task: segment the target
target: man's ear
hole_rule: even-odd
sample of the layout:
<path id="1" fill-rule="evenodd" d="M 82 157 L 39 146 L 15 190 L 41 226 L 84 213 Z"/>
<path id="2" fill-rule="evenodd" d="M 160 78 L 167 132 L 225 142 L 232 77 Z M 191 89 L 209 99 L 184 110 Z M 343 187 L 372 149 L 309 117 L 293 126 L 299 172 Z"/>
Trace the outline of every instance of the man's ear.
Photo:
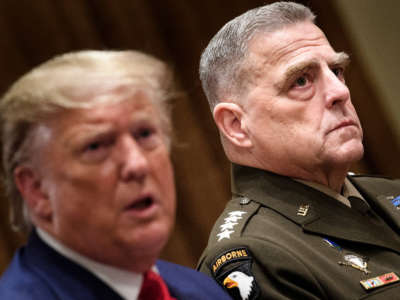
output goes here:
<path id="1" fill-rule="evenodd" d="M 38 175 L 31 167 L 27 166 L 17 166 L 14 171 L 14 180 L 17 187 L 23 199 L 26 203 L 30 210 L 36 217 L 48 219 L 51 218 L 52 213 L 52 209 L 50 201 L 46 193 L 44 193 L 43 188 L 40 177 Z"/>
<path id="2" fill-rule="evenodd" d="M 213 112 L 214 119 L 221 133 L 233 144 L 239 147 L 243 147 L 247 148 L 252 146 L 252 143 L 249 137 L 246 126 L 245 121 L 243 117 L 244 113 L 242 109 L 238 104 L 230 102 L 221 102 L 216 105 Z"/>

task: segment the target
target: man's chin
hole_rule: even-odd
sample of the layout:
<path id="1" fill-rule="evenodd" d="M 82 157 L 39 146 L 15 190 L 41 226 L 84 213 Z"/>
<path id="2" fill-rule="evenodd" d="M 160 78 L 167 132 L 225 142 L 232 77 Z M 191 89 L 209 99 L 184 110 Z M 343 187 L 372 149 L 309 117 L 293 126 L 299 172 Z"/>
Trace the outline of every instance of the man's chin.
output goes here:
<path id="1" fill-rule="evenodd" d="M 163 249 L 169 239 L 169 236 L 171 232 L 172 225 L 165 222 L 153 222 L 155 223 L 150 225 L 142 230 L 137 228 L 137 231 L 133 233 L 132 238 L 133 239 L 129 239 L 128 243 L 133 247 L 134 251 L 140 250 L 144 253 L 159 252 Z"/>
<path id="2" fill-rule="evenodd" d="M 329 156 L 328 160 L 330 160 L 333 166 L 349 165 L 347 166 L 349 166 L 361 160 L 363 156 L 364 152 L 364 150 L 363 146 L 361 142 L 357 142 L 354 141 L 350 142 L 343 145 L 338 149 L 332 150 Z"/>

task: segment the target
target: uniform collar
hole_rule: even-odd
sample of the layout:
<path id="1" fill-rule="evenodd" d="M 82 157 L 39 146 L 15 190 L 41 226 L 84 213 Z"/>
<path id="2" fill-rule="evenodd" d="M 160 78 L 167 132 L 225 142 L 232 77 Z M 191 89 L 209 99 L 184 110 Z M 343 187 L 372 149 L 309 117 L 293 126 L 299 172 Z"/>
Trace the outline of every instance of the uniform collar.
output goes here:
<path id="1" fill-rule="evenodd" d="M 345 179 L 342 189 L 342 194 L 338 193 L 335 191 L 324 185 L 317 183 L 309 181 L 298 179 L 294 179 L 294 180 L 304 184 L 322 192 L 333 198 L 334 198 L 349 207 L 351 207 L 350 201 L 347 199 L 350 197 L 356 197 L 364 200 L 362 196 L 350 181 L 346 178 Z"/>
<path id="2" fill-rule="evenodd" d="M 141 274 L 124 270 L 100 263 L 80 254 L 68 247 L 64 245 L 43 230 L 36 228 L 38 235 L 46 244 L 59 253 L 74 262 L 83 267 L 101 279 L 120 295 L 122 298 L 129 300 L 134 300 L 138 297 L 144 276 Z"/>
<path id="3" fill-rule="evenodd" d="M 367 216 L 360 215 L 358 212 L 348 207 L 334 198 L 318 190 L 294 180 L 288 177 L 275 174 L 264 170 L 232 164 L 232 192 L 237 195 L 247 197 L 252 200 L 275 211 L 301 226 L 305 232 L 309 232 L 331 237 L 377 245 L 392 249 L 400 253 L 400 239 L 373 213 Z"/>

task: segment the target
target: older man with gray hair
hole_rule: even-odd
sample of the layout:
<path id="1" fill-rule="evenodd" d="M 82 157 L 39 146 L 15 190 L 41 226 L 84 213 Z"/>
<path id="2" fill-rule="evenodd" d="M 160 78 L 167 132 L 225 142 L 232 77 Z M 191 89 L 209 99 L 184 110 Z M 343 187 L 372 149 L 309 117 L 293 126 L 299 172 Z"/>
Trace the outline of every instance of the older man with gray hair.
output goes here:
<path id="1" fill-rule="evenodd" d="M 199 262 L 199 269 L 212 276 L 237 299 L 398 299 L 400 292 L 400 181 L 383 178 L 348 175 L 349 167 L 363 156 L 362 129 L 345 82 L 344 72 L 349 60 L 348 54 L 334 51 L 324 34 L 314 23 L 315 16 L 306 6 L 290 2 L 276 2 L 247 12 L 228 22 L 212 39 L 202 55 L 200 63 L 200 77 L 216 123 L 226 155 L 232 163 L 232 198 L 212 230 L 208 245 Z"/>
<path id="2" fill-rule="evenodd" d="M 80 51 L 56 57 L 35 68 L 12 85 L 0 102 L 3 164 L 5 182 L 12 208 L 12 222 L 15 228 L 31 231 L 27 245 L 18 251 L 0 281 L 0 299 L 25 299 L 115 300 L 229 299 L 228 295 L 210 278 L 196 271 L 157 259 L 173 228 L 175 213 L 175 193 L 173 169 L 170 158 L 171 128 L 169 101 L 175 94 L 171 72 L 165 63 L 149 55 L 136 51 Z"/>

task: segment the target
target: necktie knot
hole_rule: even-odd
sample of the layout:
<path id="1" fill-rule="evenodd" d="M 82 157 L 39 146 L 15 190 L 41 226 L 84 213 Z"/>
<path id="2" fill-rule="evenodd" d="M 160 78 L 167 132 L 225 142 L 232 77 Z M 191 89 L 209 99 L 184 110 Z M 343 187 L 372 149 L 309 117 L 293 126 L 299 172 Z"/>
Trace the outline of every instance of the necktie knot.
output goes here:
<path id="1" fill-rule="evenodd" d="M 171 296 L 165 283 L 161 276 L 155 272 L 150 270 L 144 274 L 144 278 L 143 282 L 139 296 L 138 300 L 177 300 Z"/>

